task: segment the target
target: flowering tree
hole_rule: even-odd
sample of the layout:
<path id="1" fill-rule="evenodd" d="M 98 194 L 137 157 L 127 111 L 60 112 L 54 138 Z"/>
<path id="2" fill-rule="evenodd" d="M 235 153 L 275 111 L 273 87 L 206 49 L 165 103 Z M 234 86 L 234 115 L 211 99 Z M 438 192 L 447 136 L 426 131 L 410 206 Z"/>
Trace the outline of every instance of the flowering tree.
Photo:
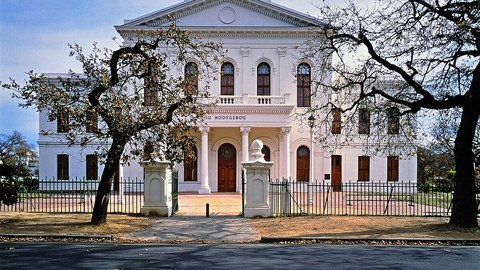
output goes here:
<path id="1" fill-rule="evenodd" d="M 25 85 L 21 85 L 13 80 L 2 87 L 14 90 L 14 96 L 24 100 L 23 107 L 35 107 L 40 111 L 46 111 L 50 120 L 57 120 L 62 127 L 70 144 L 78 144 L 85 146 L 92 142 L 104 142 L 105 147 L 97 150 L 105 164 L 98 187 L 91 223 L 98 224 L 107 222 L 107 210 L 112 182 L 121 160 L 126 162 L 131 158 L 138 157 L 143 160 L 150 160 L 154 157 L 175 162 L 182 160 L 187 149 L 191 149 L 193 142 L 190 136 L 203 117 L 204 112 L 197 99 L 208 95 L 209 71 L 218 58 L 221 49 L 217 44 L 203 42 L 197 37 L 193 37 L 173 24 L 165 29 L 138 32 L 131 45 L 114 50 L 100 49 L 95 45 L 92 53 L 86 55 L 79 45 L 71 45 L 71 54 L 83 65 L 83 75 L 70 72 L 68 76 L 53 80 L 31 72 Z M 196 74 L 206 82 L 207 88 L 198 92 L 191 91 L 194 82 L 182 76 L 173 76 L 171 71 L 174 67 L 186 65 L 190 61 L 194 61 L 198 64 Z"/>

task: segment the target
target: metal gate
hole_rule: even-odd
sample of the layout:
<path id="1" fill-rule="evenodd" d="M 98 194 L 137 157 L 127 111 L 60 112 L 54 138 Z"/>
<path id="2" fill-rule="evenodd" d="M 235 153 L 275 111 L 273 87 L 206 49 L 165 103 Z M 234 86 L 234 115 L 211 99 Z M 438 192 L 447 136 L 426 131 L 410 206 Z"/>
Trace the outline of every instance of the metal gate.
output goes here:
<path id="1" fill-rule="evenodd" d="M 174 170 L 172 173 L 172 196 L 172 215 L 174 215 L 179 210 L 178 199 L 178 171 Z"/>

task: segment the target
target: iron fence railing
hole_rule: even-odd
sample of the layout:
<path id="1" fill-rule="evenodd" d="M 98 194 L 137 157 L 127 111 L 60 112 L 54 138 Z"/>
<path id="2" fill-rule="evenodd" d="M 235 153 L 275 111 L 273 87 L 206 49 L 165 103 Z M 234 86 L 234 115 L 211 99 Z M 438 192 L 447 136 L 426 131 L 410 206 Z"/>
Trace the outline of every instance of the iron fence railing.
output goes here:
<path id="1" fill-rule="evenodd" d="M 270 199 L 273 215 L 277 216 L 312 215 L 348 215 L 377 216 L 381 215 L 394 216 L 449 216 L 451 211 L 453 192 L 453 186 L 428 186 L 410 182 L 349 182 L 336 185 L 326 182 L 317 182 L 313 183 L 285 181 L 271 181 L 269 191 Z"/>
<path id="2" fill-rule="evenodd" d="M 33 185 L 20 185 L 20 190 L 18 198 L 18 202 L 12 205 L 0 205 L 0 211 L 51 212 L 74 213 L 92 213 L 99 181 L 97 180 L 73 179 L 71 180 L 40 180 Z M 143 179 L 120 179 L 120 181 L 115 181 L 112 186 L 108 209 L 108 213 L 139 213 L 144 201 L 144 183 Z"/>

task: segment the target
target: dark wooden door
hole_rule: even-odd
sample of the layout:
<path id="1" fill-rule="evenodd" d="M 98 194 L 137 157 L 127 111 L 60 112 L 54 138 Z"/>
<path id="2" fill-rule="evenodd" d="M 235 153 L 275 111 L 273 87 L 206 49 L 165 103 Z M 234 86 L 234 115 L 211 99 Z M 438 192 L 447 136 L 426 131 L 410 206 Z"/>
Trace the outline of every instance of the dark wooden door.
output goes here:
<path id="1" fill-rule="evenodd" d="M 305 146 L 302 146 L 298 148 L 297 153 L 297 181 L 302 181 L 307 182 L 309 181 L 310 165 L 310 152 L 309 148 Z"/>
<path id="2" fill-rule="evenodd" d="M 342 189 L 342 185 L 341 187 L 342 181 L 342 156 L 338 155 L 332 155 L 332 159 L 331 157 L 332 162 L 331 166 L 332 174 L 332 181 L 331 179 L 332 186 L 332 190 L 335 191 L 341 191 Z"/>
<path id="3" fill-rule="evenodd" d="M 236 192 L 236 151 L 235 147 L 231 144 L 226 143 L 222 145 L 219 149 L 218 154 L 218 192 Z"/>

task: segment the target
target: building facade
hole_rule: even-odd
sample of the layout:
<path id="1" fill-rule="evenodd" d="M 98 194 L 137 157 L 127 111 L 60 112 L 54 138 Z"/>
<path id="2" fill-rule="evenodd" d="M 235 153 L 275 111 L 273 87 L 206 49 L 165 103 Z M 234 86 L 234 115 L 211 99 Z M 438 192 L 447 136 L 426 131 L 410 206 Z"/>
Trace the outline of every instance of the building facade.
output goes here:
<path id="1" fill-rule="evenodd" d="M 312 36 L 312 28 L 323 25 L 317 19 L 266 0 L 206 0 L 190 1 L 186 0 L 175 5 L 132 20 L 116 27 L 126 46 L 130 45 L 129 36 L 136 30 L 156 29 L 169 23 L 168 16 L 174 17 L 179 27 L 200 36 L 205 40 L 218 42 L 222 44 L 226 53 L 218 67 L 218 78 L 210 87 L 210 98 L 219 104 L 209 109 L 203 124 L 193 136 L 197 143 L 196 157 L 176 166 L 179 176 L 179 191 L 190 191 L 202 193 L 219 192 L 237 192 L 241 190 L 242 162 L 249 160 L 249 146 L 254 139 L 263 140 L 265 159 L 275 162 L 269 173 L 272 179 L 290 178 L 295 181 L 323 181 L 335 184 L 348 181 L 416 181 L 416 156 L 366 156 L 361 144 L 347 145 L 332 152 L 313 139 L 320 133 L 329 133 L 333 136 L 338 136 L 332 123 L 332 129 L 314 128 L 311 133 L 308 121 L 312 104 L 330 98 L 327 94 L 311 96 L 314 81 L 320 78 L 327 83 L 332 78 L 323 72 L 313 59 L 304 58 L 301 52 L 306 40 Z M 91 145 L 84 149 L 76 146 L 67 148 L 62 141 L 62 135 L 57 122 L 49 122 L 45 114 L 40 113 L 40 130 L 49 130 L 57 133 L 52 136 L 39 136 L 40 178 L 96 178 L 101 174 L 102 166 L 93 154 L 94 150 L 99 145 Z M 123 178 L 143 178 L 143 168 L 133 161 L 121 166 L 117 176 Z M 190 68 L 195 67 L 195 58 L 183 66 L 177 65 L 171 68 L 172 75 L 187 76 Z M 197 90 L 202 91 L 205 87 L 200 79 Z M 333 114 L 333 123 L 342 116 Z"/>

